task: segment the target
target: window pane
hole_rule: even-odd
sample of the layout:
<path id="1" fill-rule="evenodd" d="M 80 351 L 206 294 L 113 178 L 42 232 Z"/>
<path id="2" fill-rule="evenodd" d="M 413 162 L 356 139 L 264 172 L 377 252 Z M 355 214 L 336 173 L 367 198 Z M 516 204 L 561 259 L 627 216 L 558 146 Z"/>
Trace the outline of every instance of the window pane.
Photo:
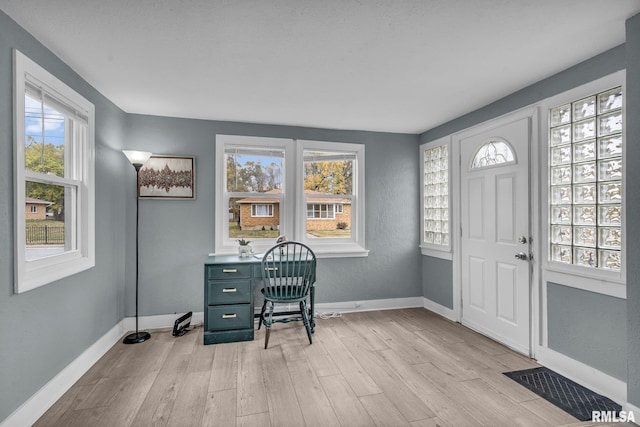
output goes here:
<path id="1" fill-rule="evenodd" d="M 308 238 L 351 238 L 351 199 L 332 198 L 313 196 L 307 196 L 306 215 L 306 229 Z M 316 193 L 309 191 L 304 191 L 307 195 Z M 341 210 L 335 208 L 336 206 L 341 206 Z"/>
<path id="2" fill-rule="evenodd" d="M 280 199 L 278 198 L 238 197 L 229 199 L 229 213 L 228 211 L 229 237 L 232 240 L 242 238 L 271 238 L 275 239 L 279 236 L 280 222 L 280 215 L 279 211 Z"/>
<path id="3" fill-rule="evenodd" d="M 72 202 L 76 189 L 58 185 L 38 183 L 27 181 L 25 188 L 26 235 L 25 260 L 30 261 L 63 253 L 77 248 L 73 237 L 75 233 L 72 228 L 74 221 L 75 213 L 71 211 Z"/>
<path id="4" fill-rule="evenodd" d="M 269 217 L 273 216 L 273 205 L 271 204 L 253 204 L 251 205 L 252 211 L 252 216 L 257 217 Z"/>
<path id="5" fill-rule="evenodd" d="M 471 169 L 476 169 L 500 164 L 511 163 L 515 161 L 515 157 L 511 148 L 507 143 L 499 140 L 490 140 L 482 146 L 479 149 L 472 162 Z"/>
<path id="6" fill-rule="evenodd" d="M 65 146 L 65 116 L 46 104 L 46 99 L 43 107 L 41 101 L 25 94 L 25 166 L 26 170 L 51 174 L 61 177 L 65 176 L 64 152 Z"/>
<path id="7" fill-rule="evenodd" d="M 355 155 L 347 153 L 326 152 L 314 151 L 304 151 L 304 190 L 323 194 L 344 195 L 353 195 L 353 176 L 355 159 Z"/>
<path id="8" fill-rule="evenodd" d="M 551 261 L 616 271 L 621 269 L 622 227 L 622 143 L 622 91 L 619 87 L 572 102 L 572 115 L 568 119 L 565 113 L 566 105 L 554 108 L 550 111 L 550 223 L 550 250 Z"/>
<path id="9" fill-rule="evenodd" d="M 284 179 L 284 173 L 283 162 L 284 152 L 281 150 L 272 150 L 249 148 L 231 147 L 225 150 L 226 164 L 227 192 L 267 192 L 276 189 L 282 189 L 282 183 Z"/>

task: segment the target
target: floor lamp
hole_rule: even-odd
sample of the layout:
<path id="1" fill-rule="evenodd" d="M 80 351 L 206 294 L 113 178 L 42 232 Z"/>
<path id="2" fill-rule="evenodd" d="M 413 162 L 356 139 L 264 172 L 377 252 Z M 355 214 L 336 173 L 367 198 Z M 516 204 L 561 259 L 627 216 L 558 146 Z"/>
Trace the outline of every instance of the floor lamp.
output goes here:
<path id="1" fill-rule="evenodd" d="M 146 161 L 151 157 L 152 153 L 148 152 L 129 150 L 123 150 L 123 152 L 128 159 L 132 164 L 136 171 L 136 258 L 135 295 L 135 311 L 136 329 L 135 333 L 127 335 L 123 341 L 124 344 L 132 344 L 144 342 L 150 338 L 150 334 L 147 332 L 139 332 L 138 323 L 138 296 L 139 292 L 138 287 L 139 276 L 138 265 L 138 257 L 139 233 L 138 229 L 139 219 L 139 197 L 138 193 L 139 173 L 140 170 Z"/>

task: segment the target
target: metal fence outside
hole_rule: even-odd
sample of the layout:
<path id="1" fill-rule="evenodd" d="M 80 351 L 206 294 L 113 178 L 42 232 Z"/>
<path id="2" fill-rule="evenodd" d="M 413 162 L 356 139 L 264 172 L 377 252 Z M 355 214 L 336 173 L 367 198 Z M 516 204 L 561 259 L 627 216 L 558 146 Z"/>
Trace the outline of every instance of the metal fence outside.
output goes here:
<path id="1" fill-rule="evenodd" d="M 64 244 L 65 237 L 64 226 L 62 225 L 26 225 L 26 244 L 29 245 Z"/>

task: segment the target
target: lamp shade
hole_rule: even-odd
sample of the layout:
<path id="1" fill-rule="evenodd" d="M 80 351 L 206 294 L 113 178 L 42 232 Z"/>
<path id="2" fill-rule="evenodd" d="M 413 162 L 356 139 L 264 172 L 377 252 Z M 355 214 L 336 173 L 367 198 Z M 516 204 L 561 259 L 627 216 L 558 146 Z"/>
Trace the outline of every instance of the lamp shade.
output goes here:
<path id="1" fill-rule="evenodd" d="M 135 166 L 141 166 L 151 157 L 152 153 L 150 152 L 131 150 L 123 150 L 123 152 L 130 162 Z"/>

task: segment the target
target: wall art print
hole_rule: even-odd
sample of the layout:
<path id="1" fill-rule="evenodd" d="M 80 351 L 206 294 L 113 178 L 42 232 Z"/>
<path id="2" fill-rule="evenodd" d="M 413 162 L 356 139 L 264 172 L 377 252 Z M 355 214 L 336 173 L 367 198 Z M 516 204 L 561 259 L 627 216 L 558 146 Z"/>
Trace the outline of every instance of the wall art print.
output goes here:
<path id="1" fill-rule="evenodd" d="M 139 198 L 146 199 L 184 199 L 191 200 L 195 199 L 195 158 L 191 156 L 159 155 L 152 155 L 139 172 L 138 193 Z"/>

